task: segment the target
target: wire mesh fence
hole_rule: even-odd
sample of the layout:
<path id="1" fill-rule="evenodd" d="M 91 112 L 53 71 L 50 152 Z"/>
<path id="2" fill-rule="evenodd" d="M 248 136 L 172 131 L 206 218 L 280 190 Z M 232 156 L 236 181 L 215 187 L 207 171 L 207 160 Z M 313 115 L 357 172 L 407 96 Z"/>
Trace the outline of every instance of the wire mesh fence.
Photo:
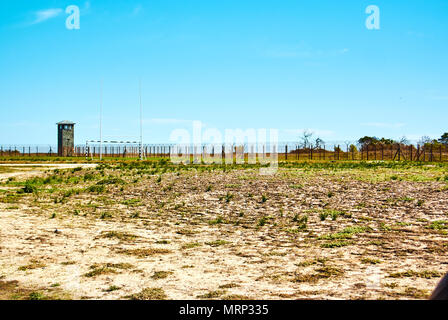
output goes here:
<path id="1" fill-rule="evenodd" d="M 144 144 L 141 149 L 138 143 L 128 144 L 102 144 L 76 145 L 70 153 L 71 157 L 97 159 L 100 155 L 104 158 L 139 158 L 141 151 L 144 158 L 169 158 L 175 155 L 181 154 L 200 159 L 206 155 L 213 157 L 226 157 L 239 156 L 247 160 L 254 154 L 264 154 L 269 157 L 272 153 L 278 157 L 278 161 L 298 161 L 309 160 L 332 161 L 371 161 L 375 160 L 390 161 L 418 161 L 439 162 L 448 161 L 448 145 L 442 144 L 428 143 L 423 145 L 415 144 L 408 145 L 400 144 L 373 144 L 357 145 L 353 143 L 336 144 L 308 145 L 297 143 L 280 143 L 274 146 L 266 144 L 222 145 L 187 145 L 179 146 L 171 144 Z M 61 157 L 55 145 L 0 145 L 0 158 L 39 157 Z"/>

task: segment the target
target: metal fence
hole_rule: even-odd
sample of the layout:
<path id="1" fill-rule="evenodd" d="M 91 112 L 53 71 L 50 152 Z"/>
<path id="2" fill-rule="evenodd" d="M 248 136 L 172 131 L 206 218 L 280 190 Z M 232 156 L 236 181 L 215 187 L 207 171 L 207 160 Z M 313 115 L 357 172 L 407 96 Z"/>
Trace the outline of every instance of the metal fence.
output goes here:
<path id="1" fill-rule="evenodd" d="M 223 158 L 231 153 L 234 157 L 241 156 L 247 160 L 254 153 L 269 155 L 273 153 L 277 155 L 279 161 L 319 160 L 326 161 L 374 160 L 395 161 L 420 161 L 437 162 L 448 161 L 448 146 L 441 144 L 410 145 L 396 144 L 382 144 L 358 145 L 354 143 L 313 145 L 305 145 L 297 143 L 281 143 L 275 146 L 255 144 L 233 145 L 186 145 L 179 148 L 169 144 L 146 144 L 142 146 L 143 157 L 148 158 L 169 158 L 172 154 L 181 153 L 185 155 L 197 158 L 207 154 L 213 157 L 220 154 Z M 90 145 L 76 145 L 72 153 L 72 157 L 97 159 L 102 154 L 102 158 L 140 158 L 140 146 L 136 144 L 108 144 L 98 145 L 92 144 Z M 57 147 L 53 145 L 13 145 L 9 146 L 0 146 L 0 157 L 58 157 Z"/>

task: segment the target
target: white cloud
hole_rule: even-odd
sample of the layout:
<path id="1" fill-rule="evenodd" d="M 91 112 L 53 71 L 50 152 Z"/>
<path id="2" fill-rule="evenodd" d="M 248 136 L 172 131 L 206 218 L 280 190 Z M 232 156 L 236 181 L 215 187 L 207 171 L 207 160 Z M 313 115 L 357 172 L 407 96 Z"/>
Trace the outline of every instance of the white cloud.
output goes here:
<path id="1" fill-rule="evenodd" d="M 60 15 L 63 11 L 62 9 L 58 8 L 52 8 L 50 9 L 40 10 L 34 13 L 35 15 L 35 19 L 32 24 L 37 24 L 56 17 Z"/>

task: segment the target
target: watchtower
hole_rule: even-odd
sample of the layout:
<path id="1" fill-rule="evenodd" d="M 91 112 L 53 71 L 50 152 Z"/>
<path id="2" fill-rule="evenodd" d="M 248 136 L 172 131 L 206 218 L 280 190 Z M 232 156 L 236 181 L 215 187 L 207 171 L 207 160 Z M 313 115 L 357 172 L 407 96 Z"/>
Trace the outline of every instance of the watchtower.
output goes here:
<path id="1" fill-rule="evenodd" d="M 58 156 L 69 157 L 73 155 L 74 151 L 74 127 L 75 123 L 70 121 L 65 120 L 57 123 L 58 129 Z"/>

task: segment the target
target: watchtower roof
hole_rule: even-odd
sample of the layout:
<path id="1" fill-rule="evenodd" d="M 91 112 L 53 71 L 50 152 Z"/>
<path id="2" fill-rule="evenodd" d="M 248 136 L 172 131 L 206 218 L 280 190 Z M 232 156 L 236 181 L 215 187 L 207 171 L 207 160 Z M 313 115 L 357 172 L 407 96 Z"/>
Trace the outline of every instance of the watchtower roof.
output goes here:
<path id="1" fill-rule="evenodd" d="M 57 125 L 75 125 L 75 123 L 71 121 L 65 120 L 58 122 Z"/>

